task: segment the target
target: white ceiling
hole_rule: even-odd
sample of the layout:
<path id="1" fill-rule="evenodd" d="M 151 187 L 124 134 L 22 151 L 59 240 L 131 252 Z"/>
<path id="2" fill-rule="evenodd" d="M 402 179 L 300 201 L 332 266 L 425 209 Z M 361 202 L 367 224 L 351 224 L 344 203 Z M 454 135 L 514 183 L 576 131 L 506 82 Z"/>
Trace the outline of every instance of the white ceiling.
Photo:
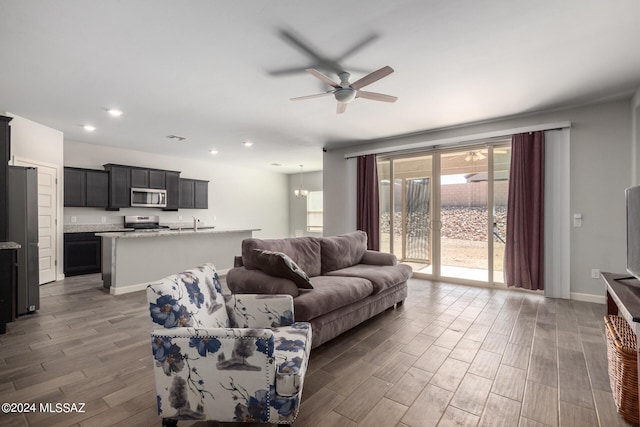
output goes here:
<path id="1" fill-rule="evenodd" d="M 640 87 L 640 0 L 542 0 L 538 1 L 418 0 L 262 0 L 245 1 L 209 0 L 104 0 L 96 1 L 0 0 L 0 109 L 64 131 L 65 139 L 196 158 L 210 156 L 211 162 L 240 163 L 248 167 L 292 173 L 303 163 L 306 171 L 322 169 L 322 148 L 361 143 L 367 140 L 547 109 L 581 104 L 627 94 Z M 341 116 L 335 113 L 335 101 L 330 97 L 293 102 L 289 98 L 327 91 L 320 81 L 305 72 L 282 73 L 283 69 L 317 67 L 315 61 L 291 40 L 297 40 L 315 54 L 336 61 L 356 79 L 389 64 L 396 72 L 365 89 L 400 97 L 395 104 L 356 99 Z M 104 108 L 121 108 L 125 114 L 117 119 L 108 116 Z M 188 138 L 179 143 L 165 138 L 171 134 Z M 81 127 L 89 122 L 98 128 L 89 134 Z M 255 142 L 250 149 L 241 144 L 246 140 Z M 218 149 L 218 156 L 208 154 L 208 149 Z M 337 79 L 328 68 L 320 70 Z"/>

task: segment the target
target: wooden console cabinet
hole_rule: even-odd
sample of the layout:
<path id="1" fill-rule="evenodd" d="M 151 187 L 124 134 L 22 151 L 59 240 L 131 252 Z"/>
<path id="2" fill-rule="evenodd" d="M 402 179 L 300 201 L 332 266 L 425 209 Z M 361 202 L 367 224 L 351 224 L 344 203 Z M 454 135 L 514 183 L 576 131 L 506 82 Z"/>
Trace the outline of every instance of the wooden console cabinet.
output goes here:
<path id="1" fill-rule="evenodd" d="M 634 278 L 629 278 L 629 274 L 601 273 L 606 284 L 607 294 L 607 313 L 611 315 L 617 315 L 623 317 L 629 324 L 636 336 L 640 336 L 640 281 Z M 640 373 L 640 348 L 639 346 L 638 369 Z M 638 394 L 640 402 L 640 381 L 639 384 L 639 392 Z"/>

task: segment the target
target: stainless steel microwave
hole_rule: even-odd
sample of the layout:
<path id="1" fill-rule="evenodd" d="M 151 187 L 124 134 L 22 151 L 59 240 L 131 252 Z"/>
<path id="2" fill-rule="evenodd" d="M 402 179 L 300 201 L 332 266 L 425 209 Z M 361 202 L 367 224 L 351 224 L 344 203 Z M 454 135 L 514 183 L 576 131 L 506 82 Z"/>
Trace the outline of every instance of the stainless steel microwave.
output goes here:
<path id="1" fill-rule="evenodd" d="M 161 208 L 166 207 L 166 190 L 160 189 L 131 188 L 131 207 L 154 207 Z"/>

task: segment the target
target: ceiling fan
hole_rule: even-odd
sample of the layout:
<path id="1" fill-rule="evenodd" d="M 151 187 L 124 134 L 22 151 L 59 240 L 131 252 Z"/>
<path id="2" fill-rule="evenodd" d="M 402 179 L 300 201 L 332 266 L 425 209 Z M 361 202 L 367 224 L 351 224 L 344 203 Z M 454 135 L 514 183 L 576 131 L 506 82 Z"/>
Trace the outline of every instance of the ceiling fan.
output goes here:
<path id="1" fill-rule="evenodd" d="M 339 73 L 340 83 L 336 83 L 331 79 L 325 75 L 314 69 L 306 69 L 306 71 L 331 87 L 334 88 L 324 93 L 292 98 L 293 101 L 308 99 L 333 95 L 337 102 L 337 115 L 346 112 L 347 104 L 358 98 L 363 98 L 371 100 L 394 103 L 398 98 L 394 96 L 360 90 L 362 88 L 373 83 L 394 72 L 391 67 L 386 66 L 371 73 L 352 83 L 349 82 L 350 74 L 346 72 Z"/>

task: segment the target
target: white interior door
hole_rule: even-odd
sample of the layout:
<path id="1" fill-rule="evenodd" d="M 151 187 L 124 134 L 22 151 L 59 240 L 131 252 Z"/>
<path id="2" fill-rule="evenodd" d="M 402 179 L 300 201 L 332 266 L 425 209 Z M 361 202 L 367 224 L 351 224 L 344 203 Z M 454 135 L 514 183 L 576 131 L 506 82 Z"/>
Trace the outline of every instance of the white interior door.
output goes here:
<path id="1" fill-rule="evenodd" d="M 37 168 L 38 174 L 38 227 L 39 249 L 39 283 L 41 284 L 56 281 L 57 250 L 57 213 L 58 209 L 57 202 L 57 168 L 47 165 L 27 160 L 21 160 L 15 159 L 14 166 L 24 166 Z"/>

